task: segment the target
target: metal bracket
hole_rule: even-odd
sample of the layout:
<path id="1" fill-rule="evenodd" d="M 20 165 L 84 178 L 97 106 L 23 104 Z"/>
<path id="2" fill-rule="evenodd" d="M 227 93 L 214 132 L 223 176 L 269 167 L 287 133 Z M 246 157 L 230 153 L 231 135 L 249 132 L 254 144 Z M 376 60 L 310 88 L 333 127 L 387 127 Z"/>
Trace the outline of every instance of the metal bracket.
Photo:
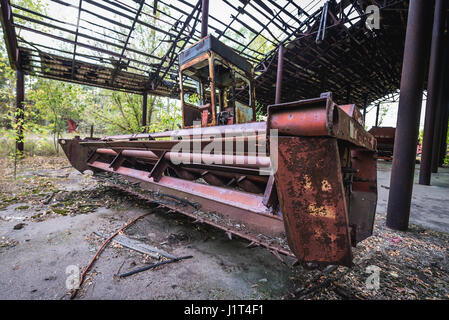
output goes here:
<path id="1" fill-rule="evenodd" d="M 115 157 L 112 161 L 109 166 L 111 168 L 115 171 L 120 167 L 124 160 L 124 159 L 122 155 L 122 151 L 119 151 Z"/>
<path id="2" fill-rule="evenodd" d="M 262 201 L 264 205 L 268 207 L 272 207 L 277 200 L 277 194 L 275 186 L 275 180 L 274 175 L 270 175 L 264 194 L 263 201 Z"/>
<path id="3" fill-rule="evenodd" d="M 163 175 L 164 171 L 168 168 L 169 164 L 169 161 L 165 159 L 165 157 L 166 151 L 164 151 L 151 171 L 149 176 L 151 179 L 152 177 L 155 182 L 159 182 Z"/>

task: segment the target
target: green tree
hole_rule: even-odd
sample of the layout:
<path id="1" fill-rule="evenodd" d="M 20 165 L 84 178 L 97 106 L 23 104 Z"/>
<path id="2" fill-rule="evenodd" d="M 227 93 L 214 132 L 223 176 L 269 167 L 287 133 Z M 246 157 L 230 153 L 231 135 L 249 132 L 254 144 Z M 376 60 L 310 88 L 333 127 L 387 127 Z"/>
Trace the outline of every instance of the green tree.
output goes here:
<path id="1" fill-rule="evenodd" d="M 28 93 L 28 98 L 33 101 L 32 107 L 33 111 L 28 113 L 27 122 L 32 124 L 36 124 L 33 131 L 38 131 L 45 132 L 45 128 L 52 133 L 56 153 L 59 149 L 57 143 L 58 140 L 67 127 L 67 120 L 72 119 L 76 122 L 79 121 L 86 105 L 90 103 L 90 96 L 88 90 L 84 90 L 82 86 L 64 82 L 60 82 L 53 80 L 43 79 L 39 78 Z"/>

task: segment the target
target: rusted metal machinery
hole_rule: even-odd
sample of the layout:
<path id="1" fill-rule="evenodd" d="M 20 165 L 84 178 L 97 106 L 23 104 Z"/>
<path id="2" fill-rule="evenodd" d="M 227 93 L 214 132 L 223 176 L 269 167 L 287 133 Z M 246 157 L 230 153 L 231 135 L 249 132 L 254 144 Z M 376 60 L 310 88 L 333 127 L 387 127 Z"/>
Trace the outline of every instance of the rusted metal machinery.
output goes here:
<path id="1" fill-rule="evenodd" d="M 201 126 L 208 126 L 244 123 L 256 120 L 255 103 L 255 92 L 253 82 L 253 66 L 229 47 L 225 45 L 212 36 L 209 35 L 186 50 L 180 53 L 179 58 L 180 71 L 179 71 L 182 111 L 184 128 L 193 126 L 193 121 L 201 121 Z M 243 90 L 248 90 L 249 106 L 237 98 Z M 196 88 L 196 93 L 192 95 L 186 89 L 189 85 Z M 188 98 L 184 97 L 187 92 Z"/>
<path id="2" fill-rule="evenodd" d="M 377 198 L 375 146 L 375 138 L 363 129 L 361 114 L 354 105 L 337 106 L 328 93 L 318 98 L 268 106 L 268 121 L 254 123 L 253 69 L 243 70 L 245 65 L 231 49 L 220 47 L 208 36 L 180 56 L 181 96 L 184 128 L 176 131 L 113 136 L 98 139 L 90 138 L 61 139 L 60 143 L 72 165 L 81 172 L 91 170 L 102 179 L 138 196 L 158 203 L 170 209 L 194 218 L 196 223 L 206 223 L 225 231 L 230 238 L 235 235 L 250 241 L 249 246 L 263 246 L 279 257 L 279 253 L 296 257 L 299 262 L 312 262 L 324 265 L 329 264 L 352 265 L 351 247 L 372 234 Z M 249 105 L 239 101 L 240 90 L 249 90 Z M 197 106 L 188 104 L 187 100 L 198 102 Z"/>
<path id="3" fill-rule="evenodd" d="M 377 144 L 377 158 L 391 161 L 393 155 L 394 143 L 396 128 L 392 127 L 373 127 L 368 131 L 376 138 Z"/>

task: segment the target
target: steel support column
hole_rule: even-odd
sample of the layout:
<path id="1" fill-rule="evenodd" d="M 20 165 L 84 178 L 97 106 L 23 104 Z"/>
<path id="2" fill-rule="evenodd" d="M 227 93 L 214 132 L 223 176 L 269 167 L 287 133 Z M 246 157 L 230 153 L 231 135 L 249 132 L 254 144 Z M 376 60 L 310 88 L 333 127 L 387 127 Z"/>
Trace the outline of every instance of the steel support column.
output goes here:
<path id="1" fill-rule="evenodd" d="M 20 51 L 18 47 L 17 39 L 15 30 L 14 26 L 14 22 L 13 15 L 10 2 L 7 0 L 0 0 L 1 6 L 1 18 L 4 37 L 7 52 L 11 67 L 16 70 L 21 69 L 21 58 Z"/>
<path id="2" fill-rule="evenodd" d="M 449 68 L 449 38 L 447 32 L 444 36 L 444 42 L 442 70 L 440 73 L 439 82 L 440 87 L 437 107 L 435 119 L 434 137 L 433 141 L 432 150 L 431 173 L 437 173 L 438 171 L 441 140 L 443 138 L 443 131 L 445 110 L 449 96 L 449 80 L 446 76 L 447 72 Z"/>
<path id="3" fill-rule="evenodd" d="M 439 89 L 442 86 L 439 86 L 440 75 L 442 71 L 443 51 L 443 39 L 445 16 L 446 0 L 436 0 L 432 36 L 431 52 L 429 66 L 426 110 L 424 130 L 423 145 L 422 153 L 419 176 L 419 184 L 426 185 L 430 185 L 431 179 L 432 149 L 433 145 L 436 116 L 436 111 L 438 103 Z"/>
<path id="4" fill-rule="evenodd" d="M 16 114 L 15 118 L 16 124 L 16 149 L 19 154 L 23 154 L 24 148 L 24 136 L 23 132 L 24 112 L 24 107 L 23 103 L 24 99 L 24 74 L 22 70 L 17 70 L 16 73 Z"/>
<path id="5" fill-rule="evenodd" d="M 283 74 L 283 61 L 284 49 L 283 44 L 279 44 L 278 59 L 277 72 L 276 87 L 275 100 L 275 104 L 277 104 L 281 103 L 282 82 Z"/>
<path id="6" fill-rule="evenodd" d="M 367 109 L 366 111 L 368 104 L 368 98 L 369 97 L 365 96 L 364 102 L 363 117 L 363 121 L 365 125 L 366 123 L 366 117 Z"/>
<path id="7" fill-rule="evenodd" d="M 429 18 L 432 12 L 432 7 L 426 1 L 416 0 L 410 0 L 402 70 L 396 134 L 395 135 L 394 153 L 392 167 L 386 225 L 390 228 L 398 230 L 407 230 L 409 218 L 412 193 L 420 115 L 421 109 L 426 60 L 428 47 L 427 43 Z"/>
<path id="8" fill-rule="evenodd" d="M 444 109 L 444 113 L 442 117 L 442 134 L 439 149 L 440 147 L 439 158 L 439 166 L 441 166 L 444 164 L 444 160 L 446 156 L 447 150 L 447 134 L 449 122 L 449 97 L 448 95 L 446 102 L 445 100 Z"/>
<path id="9" fill-rule="evenodd" d="M 148 96 L 147 92 L 144 92 L 143 96 L 142 111 L 142 127 L 144 127 L 144 131 L 146 132 L 147 120 L 148 113 L 147 108 L 147 96 Z"/>
<path id="10" fill-rule="evenodd" d="M 203 38 L 207 36 L 208 34 L 208 25 L 209 7 L 209 0 L 202 0 L 202 7 L 201 34 L 201 38 Z"/>
<path id="11" fill-rule="evenodd" d="M 449 87 L 447 81 L 442 79 L 442 83 L 443 87 L 441 89 L 439 101 L 438 106 L 436 111 L 436 115 L 434 131 L 434 136 L 432 148 L 432 152 L 431 173 L 437 173 L 440 165 L 440 157 L 441 147 L 440 149 L 442 139 L 445 139 L 444 134 L 447 131 L 443 130 L 445 114 L 445 110 L 444 110 L 447 106 L 448 97 L 448 93 Z M 447 122 L 446 125 L 447 128 Z"/>
<path id="12" fill-rule="evenodd" d="M 379 114 L 380 108 L 380 103 L 378 103 L 376 107 L 376 116 L 375 123 L 375 127 L 378 127 Z"/>

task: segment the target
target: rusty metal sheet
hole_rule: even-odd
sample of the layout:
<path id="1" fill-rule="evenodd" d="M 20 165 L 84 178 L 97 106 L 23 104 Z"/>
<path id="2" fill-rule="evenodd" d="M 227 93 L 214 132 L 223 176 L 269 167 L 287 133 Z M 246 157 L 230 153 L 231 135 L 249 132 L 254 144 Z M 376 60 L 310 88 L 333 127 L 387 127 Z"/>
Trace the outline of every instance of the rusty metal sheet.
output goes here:
<path id="1" fill-rule="evenodd" d="M 341 109 L 352 118 L 356 120 L 359 124 L 363 126 L 364 125 L 364 121 L 363 116 L 358 107 L 354 104 L 348 104 L 346 105 L 339 105 L 340 110 Z"/>
<path id="2" fill-rule="evenodd" d="M 355 235 L 355 242 L 361 241 L 372 235 L 377 202 L 377 163 L 374 152 L 367 150 L 353 150 L 351 153 L 351 159 L 352 167 L 356 173 L 354 174 L 349 206 L 349 224 L 354 227 Z"/>
<path id="3" fill-rule="evenodd" d="M 173 137 L 185 137 L 192 136 L 200 134 L 207 135 L 211 133 L 215 134 L 215 133 L 219 132 L 223 135 L 226 133 L 236 135 L 243 135 L 250 131 L 255 133 L 253 134 L 261 134 L 265 133 L 266 129 L 266 122 L 254 122 L 250 123 L 229 125 L 223 125 L 211 127 L 182 129 L 178 130 L 160 132 L 150 133 L 133 134 L 123 135 L 116 135 L 103 137 L 101 140 L 106 141 L 116 140 L 135 139 L 141 139 Z"/>
<path id="4" fill-rule="evenodd" d="M 333 137 L 350 142 L 355 145 L 372 150 L 376 149 L 376 140 L 371 134 L 367 132 L 359 122 L 338 106 L 328 97 L 322 97 L 320 98 L 312 99 L 274 105 L 268 106 L 268 122 L 267 129 L 277 129 L 280 135 L 301 136 L 324 136 Z"/>
<path id="5" fill-rule="evenodd" d="M 376 140 L 373 135 L 366 131 L 364 127 L 357 121 L 348 115 L 348 114 L 338 107 L 336 107 L 334 113 L 333 120 L 334 118 L 333 136 L 341 140 L 344 140 L 350 142 L 355 145 L 364 148 L 374 151 L 376 148 Z"/>
<path id="6" fill-rule="evenodd" d="M 250 241 L 248 248 L 260 246 L 270 250 L 270 252 L 278 252 L 284 255 L 294 257 L 293 253 L 281 243 L 277 243 L 273 241 L 267 242 L 263 240 L 264 237 L 257 233 L 253 233 L 249 230 L 238 230 L 235 228 L 216 221 L 211 220 L 205 221 L 201 219 L 193 212 L 189 206 L 181 206 L 169 203 L 161 203 L 162 206 L 181 213 L 196 220 L 194 223 L 205 223 L 219 229 L 223 230 L 228 236 L 235 235 L 246 240 Z M 154 197 L 154 194 L 149 194 L 145 192 L 138 192 L 126 187 L 122 184 L 118 184 L 107 182 L 106 183 L 122 190 L 130 193 L 140 198 L 150 201 L 158 201 L 157 197 Z M 143 190 L 153 190 L 153 186 L 142 182 L 141 186 Z M 124 177 L 125 180 L 128 180 L 135 183 L 136 179 Z M 282 238 L 285 234 L 281 234 Z"/>
<path id="7" fill-rule="evenodd" d="M 269 106 L 269 115 L 268 117 L 269 129 L 277 129 L 280 134 L 296 136 L 327 136 L 331 135 L 332 118 L 327 107 L 328 99 L 322 98 L 305 101 L 300 101 Z"/>
<path id="8" fill-rule="evenodd" d="M 348 225 L 348 216 L 339 158 L 337 140 L 326 138 L 294 137 L 281 137 L 279 138 L 278 157 L 278 169 L 275 174 L 276 186 L 290 249 L 302 261 L 326 264 L 339 264 L 348 266 L 352 265 L 352 259 L 350 235 Z"/>
<path id="9" fill-rule="evenodd" d="M 238 234 L 271 250 L 271 240 L 264 239 L 266 234 L 274 237 L 286 235 L 291 250 L 300 261 L 351 266 L 352 259 L 351 246 L 372 234 L 377 197 L 377 184 L 374 137 L 366 132 L 357 120 L 357 108 L 353 105 L 338 107 L 327 95 L 320 98 L 270 106 L 268 123 L 223 126 L 201 129 L 201 133 L 208 132 L 204 140 L 198 140 L 195 129 L 180 130 L 175 136 L 182 136 L 183 140 L 153 140 L 160 134 L 145 135 L 117 136 L 119 140 L 109 137 L 102 140 L 84 139 L 60 140 L 64 151 L 74 167 L 81 171 L 89 168 L 96 172 L 103 171 L 121 176 L 120 180 L 130 179 L 141 183 L 135 188 L 140 192 L 146 190 L 145 197 L 154 198 L 163 193 L 167 197 L 196 203 L 213 218 L 205 222 L 223 229 L 229 234 Z M 279 129 L 278 149 L 270 155 L 259 155 L 249 148 L 249 144 L 267 138 L 268 129 Z M 231 144 L 236 151 L 237 143 L 244 143 L 243 154 L 203 154 L 192 150 L 195 142 L 203 150 L 211 141 L 224 147 Z M 180 153 L 170 150 L 181 141 L 191 147 L 181 158 L 197 163 L 177 163 Z M 216 214 L 245 226 L 245 230 L 218 223 L 213 219 Z M 276 160 L 274 177 L 262 176 L 259 169 L 269 167 Z M 181 208 L 183 213 L 193 217 L 197 215 L 197 207 L 188 206 Z M 235 132 L 237 137 L 226 136 L 228 130 Z M 249 128 L 256 130 L 249 135 L 243 133 Z M 288 250 L 285 239 L 280 245 Z"/>
<path id="10" fill-rule="evenodd" d="M 116 170 L 111 169 L 108 164 L 96 161 L 89 165 L 91 168 L 117 174 L 135 179 L 145 183 L 141 185 L 152 191 L 171 195 L 197 203 L 201 205 L 201 209 L 207 212 L 216 212 L 228 218 L 243 224 L 247 229 L 267 234 L 276 237 L 284 234 L 284 226 L 281 219 L 277 216 L 271 214 L 268 209 L 263 204 L 263 196 L 230 189 L 197 183 L 172 177 L 164 176 L 157 182 L 148 176 L 148 172 L 125 167 L 121 167 Z"/>
<path id="11" fill-rule="evenodd" d="M 242 123 L 247 123 L 252 121 L 253 117 L 253 109 L 250 107 L 238 101 L 235 101 L 236 118 L 236 122 L 237 124 Z"/>
<path id="12" fill-rule="evenodd" d="M 59 144 L 63 150 L 67 157 L 71 165 L 76 169 L 82 173 L 89 168 L 87 162 L 89 155 L 89 149 L 84 147 L 79 144 L 80 139 L 78 136 L 73 139 L 58 139 Z"/>

